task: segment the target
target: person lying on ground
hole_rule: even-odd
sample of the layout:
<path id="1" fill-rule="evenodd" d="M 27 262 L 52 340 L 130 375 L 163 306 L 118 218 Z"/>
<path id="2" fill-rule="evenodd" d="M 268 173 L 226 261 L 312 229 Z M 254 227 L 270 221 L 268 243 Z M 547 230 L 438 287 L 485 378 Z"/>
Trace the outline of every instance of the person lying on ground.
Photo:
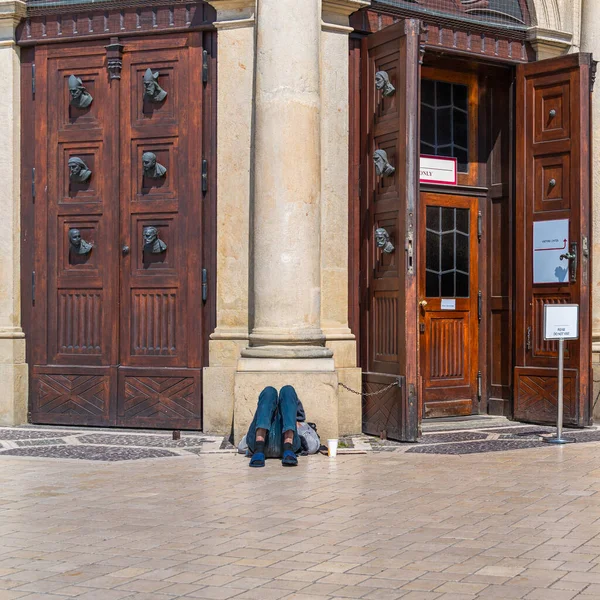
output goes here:
<path id="1" fill-rule="evenodd" d="M 305 414 L 303 406 L 292 386 L 286 385 L 278 392 L 274 387 L 268 386 L 260 393 L 257 408 L 252 422 L 247 433 L 241 441 L 238 447 L 241 451 L 247 448 L 247 455 L 251 455 L 249 467 L 264 467 L 266 458 L 282 458 L 282 466 L 295 466 L 299 463 L 296 455 L 304 451 L 308 454 L 316 453 L 320 446 L 320 441 L 315 429 L 305 422 Z"/>

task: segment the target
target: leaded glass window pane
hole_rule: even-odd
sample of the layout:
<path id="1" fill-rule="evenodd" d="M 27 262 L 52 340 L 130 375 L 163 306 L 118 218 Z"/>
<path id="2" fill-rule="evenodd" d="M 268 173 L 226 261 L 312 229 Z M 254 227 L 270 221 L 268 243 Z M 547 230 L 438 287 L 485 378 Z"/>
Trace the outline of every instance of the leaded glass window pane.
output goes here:
<path id="1" fill-rule="evenodd" d="M 469 253 L 469 232 L 470 213 L 469 209 L 446 207 L 426 206 L 426 296 L 450 298 L 469 297 L 470 258 Z"/>
<path id="2" fill-rule="evenodd" d="M 433 80 L 423 79 L 422 84 L 421 109 L 421 153 L 458 158 L 458 172 L 467 173 L 469 160 L 468 143 L 469 138 L 468 117 L 468 89 L 466 85 Z"/>

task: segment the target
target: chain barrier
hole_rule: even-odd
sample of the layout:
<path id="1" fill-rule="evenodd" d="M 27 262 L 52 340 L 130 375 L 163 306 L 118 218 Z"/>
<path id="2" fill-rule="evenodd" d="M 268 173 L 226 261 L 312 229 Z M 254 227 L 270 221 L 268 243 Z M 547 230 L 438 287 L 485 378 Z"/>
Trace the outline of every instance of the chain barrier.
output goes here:
<path id="1" fill-rule="evenodd" d="M 368 393 L 366 392 L 357 391 L 338 381 L 338 385 L 342 387 L 351 393 L 365 397 L 369 397 L 384 393 L 391 389 L 391 388 L 396 386 L 401 388 L 401 383 L 399 379 L 380 390 L 373 392 Z"/>

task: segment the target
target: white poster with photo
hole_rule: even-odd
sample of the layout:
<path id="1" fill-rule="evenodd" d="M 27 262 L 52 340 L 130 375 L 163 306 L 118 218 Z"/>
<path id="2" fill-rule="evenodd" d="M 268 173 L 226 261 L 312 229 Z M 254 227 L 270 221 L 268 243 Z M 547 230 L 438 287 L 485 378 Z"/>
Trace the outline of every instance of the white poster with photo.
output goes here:
<path id="1" fill-rule="evenodd" d="M 565 259 L 561 260 L 560 256 L 569 252 L 569 219 L 533 222 L 533 283 L 569 283 L 569 261 Z"/>

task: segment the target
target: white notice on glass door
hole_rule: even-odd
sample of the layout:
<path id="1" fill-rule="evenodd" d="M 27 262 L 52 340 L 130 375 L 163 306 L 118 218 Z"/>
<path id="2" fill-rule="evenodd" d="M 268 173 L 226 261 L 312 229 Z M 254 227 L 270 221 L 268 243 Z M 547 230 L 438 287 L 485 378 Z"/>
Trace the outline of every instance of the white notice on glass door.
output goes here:
<path id="1" fill-rule="evenodd" d="M 533 283 L 568 283 L 569 261 L 565 259 L 560 259 L 561 255 L 569 252 L 569 219 L 543 221 L 533 222 Z"/>
<path id="2" fill-rule="evenodd" d="M 441 310 L 456 310 L 456 300 L 454 299 L 441 299 Z"/>

